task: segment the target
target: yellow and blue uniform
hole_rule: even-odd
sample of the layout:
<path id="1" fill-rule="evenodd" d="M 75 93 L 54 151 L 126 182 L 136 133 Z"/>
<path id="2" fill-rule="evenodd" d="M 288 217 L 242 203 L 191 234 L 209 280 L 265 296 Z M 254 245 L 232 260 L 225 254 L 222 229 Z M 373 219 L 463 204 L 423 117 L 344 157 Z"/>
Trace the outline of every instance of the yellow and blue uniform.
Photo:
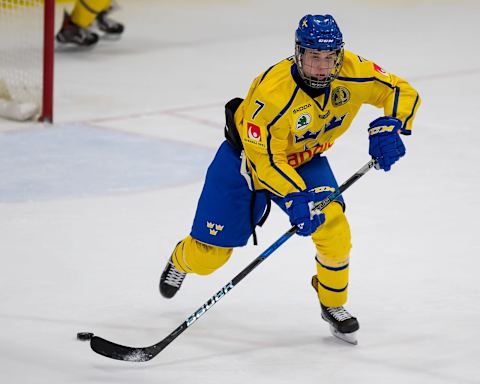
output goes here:
<path id="1" fill-rule="evenodd" d="M 292 58 L 284 60 L 270 68 L 255 79 L 246 98 L 237 111 L 235 119 L 252 172 L 255 184 L 259 188 L 265 188 L 282 197 L 291 192 L 297 192 L 305 189 L 305 184 L 294 168 L 311 160 L 313 156 L 324 152 L 333 146 L 335 142 L 350 126 L 354 118 L 363 104 L 369 104 L 384 109 L 384 115 L 396 117 L 402 121 L 404 132 L 410 133 L 413 119 L 420 102 L 419 94 L 407 82 L 392 74 L 386 72 L 376 64 L 345 50 L 344 63 L 338 76 L 320 97 L 313 98 L 303 91 L 297 82 L 293 81 L 292 72 L 295 68 Z"/>
<path id="2" fill-rule="evenodd" d="M 316 201 L 320 201 L 339 187 L 327 161 L 323 155 L 350 126 L 363 103 L 383 108 L 384 115 L 398 118 L 402 123 L 402 133 L 410 134 L 413 119 L 420 104 L 419 94 L 406 81 L 385 71 L 376 64 L 346 50 L 344 61 L 337 78 L 320 91 L 312 92 L 300 79 L 293 58 L 286 59 L 269 68 L 254 80 L 248 94 L 235 113 L 235 122 L 243 147 L 243 152 L 224 141 L 209 168 L 190 235 L 178 245 L 172 257 L 175 267 L 181 271 L 208 275 L 227 261 L 234 247 L 245 245 L 251 234 L 251 224 L 259 222 L 269 197 L 285 211 L 285 195 L 306 190 L 315 192 Z M 326 221 L 311 235 L 316 247 L 318 293 L 321 303 L 329 308 L 343 305 L 347 298 L 349 256 L 351 245 L 350 229 L 343 208 L 343 199 L 338 197 L 339 204 L 333 203 L 324 209 Z M 252 190 L 257 197 L 252 201 Z"/>

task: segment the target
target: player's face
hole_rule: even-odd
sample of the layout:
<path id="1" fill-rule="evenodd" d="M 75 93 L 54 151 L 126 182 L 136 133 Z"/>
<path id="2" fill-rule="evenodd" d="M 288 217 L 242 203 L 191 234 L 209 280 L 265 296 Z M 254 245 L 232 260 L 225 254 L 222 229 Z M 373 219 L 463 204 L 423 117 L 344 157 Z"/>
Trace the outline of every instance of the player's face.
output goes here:
<path id="1" fill-rule="evenodd" d="M 306 49 L 302 56 L 302 68 L 305 76 L 318 80 L 322 80 L 330 76 L 335 68 L 337 61 L 338 56 L 336 52 L 330 51 L 321 51 Z"/>

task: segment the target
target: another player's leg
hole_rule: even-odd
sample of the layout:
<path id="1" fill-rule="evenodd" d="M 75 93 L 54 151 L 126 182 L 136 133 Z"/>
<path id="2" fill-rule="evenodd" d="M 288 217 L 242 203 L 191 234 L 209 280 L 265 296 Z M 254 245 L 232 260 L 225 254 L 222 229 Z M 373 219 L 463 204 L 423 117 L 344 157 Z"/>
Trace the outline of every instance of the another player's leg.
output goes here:
<path id="1" fill-rule="evenodd" d="M 65 10 L 61 30 L 56 34 L 56 39 L 59 43 L 66 44 L 73 44 L 79 46 L 86 47 L 91 46 L 97 43 L 99 38 L 97 34 L 88 30 L 88 28 L 79 25 L 73 21 L 71 15 Z"/>
<path id="2" fill-rule="evenodd" d="M 112 0 L 77 0 L 71 15 L 65 12 L 64 19 L 62 26 L 56 37 L 57 41 L 61 43 L 70 43 L 82 46 L 91 46 L 98 42 L 99 37 L 97 33 L 93 32 L 89 29 L 95 20 L 100 30 L 110 35 L 119 35 L 124 31 L 124 26 L 108 17 L 107 14 L 110 12 Z"/>
<path id="3" fill-rule="evenodd" d="M 316 260 L 317 264 L 317 274 L 312 277 L 312 285 L 318 295 L 322 311 L 322 318 L 329 323 L 333 335 L 353 344 L 357 344 L 356 333 L 359 328 L 359 322 L 343 307 L 347 300 L 349 264 L 349 254 L 351 246 L 351 239 L 349 225 L 342 208 L 339 203 L 334 202 L 324 209 L 326 221 L 312 236 L 317 252 Z"/>
<path id="4" fill-rule="evenodd" d="M 124 25 L 116 20 L 112 19 L 110 15 L 114 9 L 113 7 L 109 7 L 109 8 L 99 13 L 96 18 L 96 24 L 99 30 L 112 37 L 119 37 L 124 31 Z"/>

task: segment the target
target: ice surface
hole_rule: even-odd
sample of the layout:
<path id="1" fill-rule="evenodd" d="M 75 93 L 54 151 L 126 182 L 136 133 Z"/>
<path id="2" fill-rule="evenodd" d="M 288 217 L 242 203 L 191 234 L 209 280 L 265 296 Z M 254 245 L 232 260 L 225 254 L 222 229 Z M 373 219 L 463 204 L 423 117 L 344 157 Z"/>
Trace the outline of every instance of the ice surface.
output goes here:
<path id="1" fill-rule="evenodd" d="M 479 54 L 474 43 L 480 32 L 477 20 L 480 8 L 476 1 L 337 1 L 161 0 L 122 1 L 116 17 L 126 23 L 125 37 L 116 42 L 102 41 L 92 50 L 63 50 L 56 53 L 55 126 L 0 121 L 0 381 L 4 383 L 263 383 L 480 383 L 480 329 L 479 242 L 477 238 L 479 210 L 480 127 L 478 121 L 480 78 Z M 289 227 L 288 220 L 276 208 L 259 234 L 261 246 L 238 249 L 228 264 L 209 278 L 189 275 L 176 299 L 167 301 L 158 294 L 158 278 L 176 242 L 189 231 L 206 168 L 223 136 L 223 104 L 232 97 L 245 95 L 254 76 L 293 52 L 293 30 L 302 14 L 334 13 L 344 32 L 347 48 L 378 62 L 385 69 L 408 79 L 424 98 L 411 137 L 405 138 L 407 156 L 389 173 L 372 171 L 345 193 L 353 235 L 349 311 L 360 319 L 359 345 L 351 346 L 334 339 L 320 316 L 320 307 L 308 281 L 315 270 L 312 243 L 296 236 L 274 253 L 207 314 L 150 362 L 142 364 L 109 360 L 96 354 L 74 337 L 78 331 L 89 331 L 121 344 L 146 347 L 164 338 Z M 340 183 L 368 161 L 366 125 L 382 111 L 364 108 L 355 123 L 328 154 Z"/>
<path id="2" fill-rule="evenodd" d="M 65 123 L 48 129 L 19 130 L 7 132 L 0 136 L 0 147 L 5 148 L 0 154 L 0 202 L 16 202 L 78 197 L 93 197 L 98 195 L 140 191 L 187 183 L 201 179 L 211 159 L 211 149 L 164 139 L 147 138 L 118 131 L 101 129 L 85 124 L 69 124 Z M 20 166 L 23 172 L 15 172 Z"/>

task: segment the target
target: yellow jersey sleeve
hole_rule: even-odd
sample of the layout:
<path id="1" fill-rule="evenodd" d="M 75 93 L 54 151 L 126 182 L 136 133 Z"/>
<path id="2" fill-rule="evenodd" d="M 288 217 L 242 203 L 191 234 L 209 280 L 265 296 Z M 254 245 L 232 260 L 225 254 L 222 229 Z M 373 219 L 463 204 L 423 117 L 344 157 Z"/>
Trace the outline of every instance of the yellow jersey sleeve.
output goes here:
<path id="1" fill-rule="evenodd" d="M 371 61 L 358 57 L 358 59 L 363 65 L 362 71 L 364 76 L 374 79 L 371 83 L 370 91 L 365 102 L 380 108 L 384 108 L 384 115 L 399 118 L 402 122 L 402 134 L 411 134 L 412 124 L 415 115 L 421 102 L 420 96 L 417 92 L 408 82 L 393 74 L 386 72 L 382 67 Z"/>

